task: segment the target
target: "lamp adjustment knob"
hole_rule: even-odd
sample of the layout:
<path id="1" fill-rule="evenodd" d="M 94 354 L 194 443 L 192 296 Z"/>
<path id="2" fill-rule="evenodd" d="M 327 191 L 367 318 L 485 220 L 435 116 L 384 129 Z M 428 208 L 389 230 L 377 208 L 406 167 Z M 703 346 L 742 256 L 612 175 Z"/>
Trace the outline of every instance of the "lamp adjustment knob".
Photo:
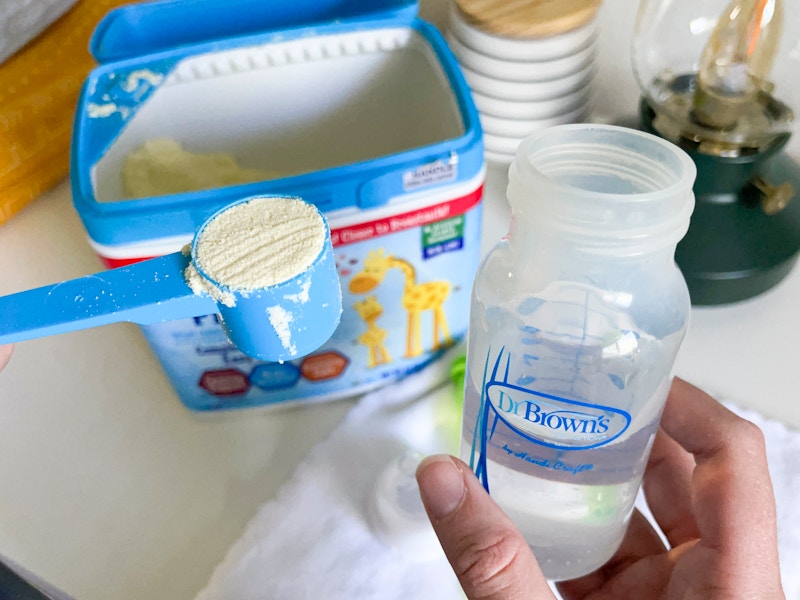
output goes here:
<path id="1" fill-rule="evenodd" d="M 753 185 L 760 191 L 762 195 L 760 203 L 762 209 L 766 214 L 771 216 L 780 212 L 786 207 L 795 194 L 795 190 L 791 183 L 785 182 L 777 185 L 773 185 L 767 182 L 763 178 L 756 176 L 752 181 Z"/>

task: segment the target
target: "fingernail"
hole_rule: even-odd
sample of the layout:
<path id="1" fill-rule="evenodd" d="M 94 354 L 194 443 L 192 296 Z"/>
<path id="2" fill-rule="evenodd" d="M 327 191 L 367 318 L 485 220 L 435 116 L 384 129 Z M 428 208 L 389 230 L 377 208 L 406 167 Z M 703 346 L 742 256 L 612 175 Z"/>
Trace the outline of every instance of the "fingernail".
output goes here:
<path id="1" fill-rule="evenodd" d="M 422 499 L 430 515 L 436 518 L 442 518 L 447 516 L 457 509 L 463 500 L 466 490 L 463 475 L 452 459 L 446 455 L 436 455 L 428 457 L 421 462 L 417 470 L 417 479 Z"/>

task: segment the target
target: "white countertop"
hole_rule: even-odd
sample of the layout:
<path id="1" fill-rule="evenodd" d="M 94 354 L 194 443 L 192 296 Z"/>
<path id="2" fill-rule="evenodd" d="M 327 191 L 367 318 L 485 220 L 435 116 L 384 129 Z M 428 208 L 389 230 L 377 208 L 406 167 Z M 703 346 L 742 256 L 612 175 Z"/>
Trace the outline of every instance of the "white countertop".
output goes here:
<path id="1" fill-rule="evenodd" d="M 5 554 L 80 600 L 106 600 L 146 598 L 192 599 L 259 506 L 273 496 L 309 450 L 338 424 L 352 404 L 343 401 L 310 407 L 268 411 L 252 410 L 208 416 L 194 415 L 181 405 L 136 326 L 122 324 L 21 343 L 0 379 L 0 554 Z M 783 283 L 758 298 L 726 307 L 694 309 L 689 333 L 678 360 L 677 373 L 721 397 L 800 429 L 799 397 L 793 370 L 799 365 L 793 339 L 800 331 L 800 269 L 796 268 Z M 0 295 L 99 271 L 102 267 L 85 242 L 83 227 L 73 209 L 68 184 L 62 183 L 0 228 Z M 599 112 L 613 116 L 634 109 L 637 96 L 627 61 L 619 62 L 619 51 L 626 52 L 633 15 L 633 0 L 608 0 L 601 16 L 601 64 L 597 103 Z M 487 180 L 485 246 L 504 232 L 507 222 L 503 172 L 492 168 Z M 441 2 L 423 2 L 423 15 L 440 24 L 444 15 Z M 626 99 L 620 107 L 610 90 Z"/>

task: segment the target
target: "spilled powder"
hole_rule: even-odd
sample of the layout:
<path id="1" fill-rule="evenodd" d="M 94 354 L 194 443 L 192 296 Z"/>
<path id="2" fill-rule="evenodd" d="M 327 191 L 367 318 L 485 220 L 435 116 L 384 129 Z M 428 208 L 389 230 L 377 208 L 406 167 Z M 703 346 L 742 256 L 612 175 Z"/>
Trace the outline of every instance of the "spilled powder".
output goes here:
<path id="1" fill-rule="evenodd" d="M 137 90 L 141 82 L 145 82 L 150 86 L 157 86 L 163 81 L 164 77 L 162 74 L 151 71 L 147 69 L 140 69 L 132 71 L 121 85 L 121 87 L 125 92 L 132 93 Z"/>
<path id="2" fill-rule="evenodd" d="M 291 337 L 290 325 L 293 319 L 292 313 L 288 312 L 286 309 L 279 305 L 275 305 L 266 309 L 270 323 L 278 336 L 282 346 L 291 355 L 297 354 L 296 345 L 292 342 Z"/>
<path id="3" fill-rule="evenodd" d="M 188 284 L 195 293 L 207 293 L 217 301 L 232 307 L 236 301 L 231 291 L 242 294 L 284 283 L 308 269 L 321 252 L 326 238 L 325 223 L 316 208 L 297 198 L 258 198 L 236 205 L 220 214 L 203 228 L 196 242 L 194 259 L 200 269 L 211 281 L 202 276 L 194 264 L 190 264 L 185 273 Z M 291 315 L 276 314 L 275 323 L 285 327 L 287 333 Z M 307 299 L 308 288 L 304 287 L 293 301 Z"/>

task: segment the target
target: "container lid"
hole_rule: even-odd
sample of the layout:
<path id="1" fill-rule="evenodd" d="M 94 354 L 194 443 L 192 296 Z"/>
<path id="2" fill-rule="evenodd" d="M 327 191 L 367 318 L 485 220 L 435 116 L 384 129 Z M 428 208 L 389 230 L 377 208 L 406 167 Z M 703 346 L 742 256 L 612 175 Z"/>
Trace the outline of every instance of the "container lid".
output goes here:
<path id="1" fill-rule="evenodd" d="M 503 37 L 522 38 L 534 38 L 552 36 L 568 32 L 586 25 L 594 18 L 602 0 L 455 0 L 455 6 L 466 23 L 480 30 Z"/>
<path id="2" fill-rule="evenodd" d="M 90 51 L 97 61 L 102 63 L 134 57 L 193 44 L 251 34 L 340 21 L 354 22 L 388 18 L 411 19 L 416 15 L 418 7 L 417 0 L 315 0 L 311 2 L 273 2 L 262 0 L 238 0 L 234 3 L 224 0 L 161 0 L 124 6 L 111 11 L 100 21 L 90 42 Z"/>

